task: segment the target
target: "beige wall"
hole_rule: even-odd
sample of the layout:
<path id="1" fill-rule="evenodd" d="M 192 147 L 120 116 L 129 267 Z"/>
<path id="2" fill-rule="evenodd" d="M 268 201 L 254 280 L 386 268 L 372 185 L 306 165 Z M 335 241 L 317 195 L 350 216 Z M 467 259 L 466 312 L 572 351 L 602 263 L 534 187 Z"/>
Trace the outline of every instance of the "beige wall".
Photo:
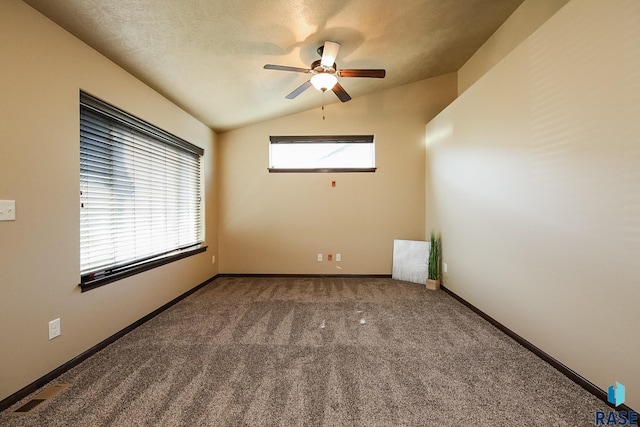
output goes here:
<path id="1" fill-rule="evenodd" d="M 640 329 L 638 325 L 638 302 L 640 298 L 640 114 L 640 30 L 640 2 L 633 0 L 606 2 L 599 0 L 572 0 L 427 125 L 427 229 L 437 228 L 442 232 L 444 260 L 449 268 L 444 280 L 447 287 L 604 390 L 616 380 L 627 387 L 627 405 L 640 409 Z"/>
<path id="2" fill-rule="evenodd" d="M 243 128 L 220 135 L 220 271 L 224 273 L 391 274 L 393 239 L 424 239 L 424 125 L 456 97 L 456 78 L 454 73 L 355 99 L 345 104 L 336 103 L 326 107 L 326 120 L 322 120 L 321 108 Z M 377 172 L 373 173 L 267 173 L 269 135 L 311 135 L 316 134 L 375 134 Z M 316 253 L 341 253 L 343 262 L 317 262 Z M 318 91 L 303 96 L 322 96 Z M 337 188 L 331 188 L 331 180 L 336 180 Z"/>
<path id="3" fill-rule="evenodd" d="M 211 264 L 211 255 L 217 251 L 216 218 L 214 135 L 212 131 L 23 3 L 13 0 L 0 2 L 0 199 L 17 200 L 17 221 L 0 223 L 0 388 L 0 400 L 8 396 L 191 288 L 216 274 L 216 266 Z M 83 293 L 79 289 L 79 89 L 96 95 L 205 149 L 207 211 L 206 232 L 207 252 Z M 62 336 L 48 341 L 48 321 L 60 317 Z"/>
<path id="4" fill-rule="evenodd" d="M 481 77 L 530 35 L 563 6 L 569 1 L 567 0 L 525 0 L 511 16 L 458 71 L 458 94 L 462 93 Z"/>

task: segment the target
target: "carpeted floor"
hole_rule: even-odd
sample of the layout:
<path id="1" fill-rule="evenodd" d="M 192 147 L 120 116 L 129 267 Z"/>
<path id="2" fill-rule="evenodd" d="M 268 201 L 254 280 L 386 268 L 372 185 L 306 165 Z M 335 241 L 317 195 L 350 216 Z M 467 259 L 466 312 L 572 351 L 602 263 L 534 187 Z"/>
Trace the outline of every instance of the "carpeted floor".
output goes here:
<path id="1" fill-rule="evenodd" d="M 206 286 L 55 380 L 72 385 L 25 415 L 10 415 L 11 411 L 30 399 L 26 398 L 0 415 L 1 426 L 470 426 L 593 426 L 595 410 L 609 411 L 607 406 L 442 291 L 426 291 L 423 286 L 382 278 L 361 278 L 223 277 Z"/>

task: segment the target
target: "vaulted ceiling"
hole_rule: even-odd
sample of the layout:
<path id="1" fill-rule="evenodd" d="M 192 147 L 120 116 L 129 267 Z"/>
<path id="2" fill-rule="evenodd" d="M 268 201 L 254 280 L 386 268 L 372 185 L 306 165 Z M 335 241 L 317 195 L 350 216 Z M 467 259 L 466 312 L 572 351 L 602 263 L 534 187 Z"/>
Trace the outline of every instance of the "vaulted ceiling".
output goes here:
<path id="1" fill-rule="evenodd" d="M 262 69 L 267 63 L 306 68 L 318 58 L 317 50 L 327 39 L 342 44 L 336 61 L 339 68 L 383 68 L 387 71 L 385 79 L 341 78 L 340 83 L 352 97 L 413 82 L 458 70 L 524 0 L 179 0 L 23 0 L 28 4 L 217 131 L 224 131 L 245 125 L 318 107 L 322 102 L 322 93 L 310 88 L 293 100 L 285 99 L 286 95 L 309 78 L 307 74 Z M 325 93 L 324 103 L 339 102 L 333 93 Z"/>

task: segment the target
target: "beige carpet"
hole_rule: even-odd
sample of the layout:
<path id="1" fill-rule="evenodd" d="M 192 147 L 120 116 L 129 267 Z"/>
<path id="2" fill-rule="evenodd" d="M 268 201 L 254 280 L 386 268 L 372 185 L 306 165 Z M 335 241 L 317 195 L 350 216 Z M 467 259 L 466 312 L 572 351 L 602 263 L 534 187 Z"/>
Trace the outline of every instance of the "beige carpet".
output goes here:
<path id="1" fill-rule="evenodd" d="M 427 291 L 419 285 L 382 278 L 325 278 L 223 277 L 216 280 L 53 381 L 72 385 L 23 416 L 9 414 L 29 398 L 0 414 L 1 426 L 462 426 L 593 426 L 595 410 L 609 411 L 608 407 L 442 291 Z"/>

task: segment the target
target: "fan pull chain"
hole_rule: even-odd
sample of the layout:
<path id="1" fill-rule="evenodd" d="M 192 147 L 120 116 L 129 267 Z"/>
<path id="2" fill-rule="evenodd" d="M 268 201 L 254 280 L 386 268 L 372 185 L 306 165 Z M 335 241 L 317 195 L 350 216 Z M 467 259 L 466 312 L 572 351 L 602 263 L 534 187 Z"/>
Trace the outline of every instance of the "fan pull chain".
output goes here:
<path id="1" fill-rule="evenodd" d="M 327 90 L 323 90 L 322 93 L 322 116 L 323 120 L 325 120 L 325 116 L 324 109 L 325 111 L 324 100 L 324 95 L 326 91 Z"/>

